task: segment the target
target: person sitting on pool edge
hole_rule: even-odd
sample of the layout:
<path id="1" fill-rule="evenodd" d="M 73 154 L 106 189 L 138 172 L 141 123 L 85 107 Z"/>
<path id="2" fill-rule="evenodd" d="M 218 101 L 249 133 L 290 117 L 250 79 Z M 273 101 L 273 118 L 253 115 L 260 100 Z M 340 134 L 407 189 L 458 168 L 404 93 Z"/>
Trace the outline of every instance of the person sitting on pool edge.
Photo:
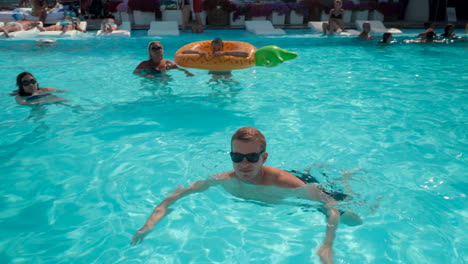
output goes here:
<path id="1" fill-rule="evenodd" d="M 342 4 L 343 5 L 341 0 L 338 0 L 334 1 L 334 8 L 330 10 L 329 18 L 328 22 L 326 22 L 322 23 L 322 26 L 323 34 L 327 34 L 327 30 L 330 35 L 333 35 L 335 32 L 344 31 L 344 15 L 345 11 L 342 7 Z"/>
<path id="2" fill-rule="evenodd" d="M 244 51 L 223 51 L 224 44 L 222 40 L 219 38 L 215 38 L 211 43 L 211 47 L 212 55 L 215 57 L 222 56 L 226 56 L 231 55 L 229 56 L 244 57 L 248 57 L 248 53 Z M 230 77 L 232 77 L 231 71 L 227 70 L 229 71 L 209 71 L 208 74 L 212 74 L 213 76 L 213 80 L 217 80 L 224 77 L 226 79 L 230 79 Z M 206 56 L 210 54 L 208 53 L 203 51 L 191 50 L 187 50 L 182 52 L 184 54 L 197 54 L 201 56 Z"/>
<path id="3" fill-rule="evenodd" d="M 169 211 L 168 207 L 179 199 L 190 194 L 202 192 L 213 186 L 219 185 L 232 194 L 243 199 L 255 200 L 270 203 L 278 203 L 288 197 L 296 197 L 324 203 L 323 210 L 327 217 L 326 237 L 317 252 L 322 262 L 331 264 L 332 246 L 337 228 L 340 221 L 351 226 L 359 225 L 363 222 L 356 214 L 349 212 L 343 212 L 341 216 L 339 211 L 331 206 L 336 205 L 336 200 L 331 196 L 312 184 L 305 184 L 303 180 L 286 171 L 277 168 L 264 165 L 269 155 L 266 149 L 266 140 L 263 134 L 257 129 L 253 127 L 242 127 L 231 136 L 231 151 L 230 156 L 233 163 L 233 170 L 217 174 L 206 180 L 200 180 L 195 182 L 188 187 L 175 190 L 173 195 L 169 196 L 156 206 L 153 212 L 143 227 L 136 232 L 132 238 L 131 245 L 139 244 L 150 233 L 154 227 Z M 252 188 L 252 186 L 262 186 L 262 188 Z"/>
<path id="4" fill-rule="evenodd" d="M 16 102 L 21 105 L 31 105 L 49 103 L 55 102 L 66 101 L 65 98 L 53 96 L 51 93 L 58 92 L 67 92 L 67 90 L 58 89 L 52 88 L 39 88 L 39 84 L 31 73 L 27 72 L 23 72 L 18 75 L 16 79 L 16 83 L 19 89 L 10 95 L 16 95 Z"/>
<path id="5" fill-rule="evenodd" d="M 158 74 L 165 73 L 171 69 L 177 69 L 182 71 L 188 76 L 194 76 L 193 74 L 186 70 L 179 67 L 173 62 L 164 58 L 164 52 L 163 45 L 158 41 L 154 41 L 149 43 L 148 47 L 148 51 L 149 59 L 141 62 L 139 64 L 135 69 L 133 73 L 140 76 L 149 77 L 154 77 Z"/>
<path id="6" fill-rule="evenodd" d="M 26 31 L 34 28 L 40 26 L 41 22 L 37 21 L 18 20 L 18 21 L 7 22 L 5 26 L 1 27 L 0 28 L 0 32 L 4 32 L 5 37 L 10 38 L 9 33 L 13 32 L 22 31 Z"/>

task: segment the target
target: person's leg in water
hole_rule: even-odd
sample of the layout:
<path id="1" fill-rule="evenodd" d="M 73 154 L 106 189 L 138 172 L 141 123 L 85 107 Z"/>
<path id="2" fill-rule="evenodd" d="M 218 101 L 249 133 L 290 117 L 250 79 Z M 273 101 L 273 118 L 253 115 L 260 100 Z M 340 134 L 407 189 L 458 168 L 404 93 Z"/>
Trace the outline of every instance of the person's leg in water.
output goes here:
<path id="1" fill-rule="evenodd" d="M 362 224 L 362 222 L 359 217 L 355 213 L 346 211 L 339 210 L 341 215 L 340 222 L 342 222 L 349 226 L 356 226 Z M 291 170 L 290 173 L 294 175 L 305 183 L 308 184 L 320 184 L 320 182 L 308 172 L 302 172 L 295 170 Z M 332 197 L 337 201 L 348 201 L 352 199 L 352 197 L 348 195 L 343 193 L 330 191 L 323 188 L 319 186 L 316 186 L 321 190 L 328 195 Z M 322 213 L 326 214 L 326 208 L 318 208 L 317 210 Z"/>

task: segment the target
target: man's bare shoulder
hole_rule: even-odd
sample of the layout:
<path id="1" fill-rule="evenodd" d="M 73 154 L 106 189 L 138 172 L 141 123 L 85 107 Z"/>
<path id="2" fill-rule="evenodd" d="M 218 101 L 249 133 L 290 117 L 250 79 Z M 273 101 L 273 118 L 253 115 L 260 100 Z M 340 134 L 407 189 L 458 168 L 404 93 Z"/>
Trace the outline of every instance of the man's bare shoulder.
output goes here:
<path id="1" fill-rule="evenodd" d="M 270 185 L 274 185 L 285 188 L 295 188 L 300 187 L 305 185 L 304 182 L 292 174 L 284 170 L 278 168 L 267 166 L 265 166 L 264 169 L 265 184 Z"/>
<path id="2" fill-rule="evenodd" d="M 233 178 L 234 172 L 233 170 L 229 171 L 228 171 L 220 173 L 215 174 L 211 176 L 211 179 L 214 180 L 228 180 Z"/>

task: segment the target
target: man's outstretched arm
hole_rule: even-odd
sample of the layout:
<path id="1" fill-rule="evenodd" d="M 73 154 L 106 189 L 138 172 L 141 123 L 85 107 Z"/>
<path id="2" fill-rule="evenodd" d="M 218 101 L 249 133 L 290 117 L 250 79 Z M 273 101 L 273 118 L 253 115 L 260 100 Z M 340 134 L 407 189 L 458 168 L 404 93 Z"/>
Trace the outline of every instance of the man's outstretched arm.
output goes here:
<path id="1" fill-rule="evenodd" d="M 213 180 L 203 180 L 192 183 L 189 187 L 180 189 L 176 189 L 172 195 L 164 199 L 154 210 L 152 214 L 147 221 L 144 226 L 135 233 L 131 241 L 131 245 L 135 245 L 141 243 L 147 234 L 149 234 L 157 223 L 167 214 L 168 210 L 167 208 L 173 203 L 179 199 L 190 194 L 204 191 L 213 185 Z"/>

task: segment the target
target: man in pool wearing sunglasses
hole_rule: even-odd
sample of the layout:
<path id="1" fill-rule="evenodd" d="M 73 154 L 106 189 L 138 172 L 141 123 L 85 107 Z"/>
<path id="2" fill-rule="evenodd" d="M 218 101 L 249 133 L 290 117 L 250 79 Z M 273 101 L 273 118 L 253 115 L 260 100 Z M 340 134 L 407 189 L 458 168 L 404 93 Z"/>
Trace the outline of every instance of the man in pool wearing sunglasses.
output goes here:
<path id="1" fill-rule="evenodd" d="M 264 135 L 254 127 L 242 127 L 235 132 L 231 139 L 231 158 L 234 170 L 214 175 L 211 179 L 194 182 L 190 187 L 177 189 L 173 194 L 162 201 L 155 209 L 143 227 L 135 233 L 130 244 L 135 245 L 141 242 L 144 238 L 168 212 L 168 207 L 177 200 L 190 194 L 204 191 L 213 186 L 220 185 L 227 191 L 240 198 L 271 203 L 277 203 L 288 197 L 297 197 L 324 203 L 323 209 L 327 217 L 327 229 L 324 241 L 317 253 L 323 263 L 332 263 L 332 246 L 339 221 L 351 226 L 359 225 L 363 222 L 355 213 L 345 212 L 340 216 L 340 212 L 331 206 L 337 203 L 334 198 L 313 185 L 307 185 L 297 177 L 286 171 L 273 167 L 264 165 L 268 157 L 266 150 L 266 141 Z"/>

